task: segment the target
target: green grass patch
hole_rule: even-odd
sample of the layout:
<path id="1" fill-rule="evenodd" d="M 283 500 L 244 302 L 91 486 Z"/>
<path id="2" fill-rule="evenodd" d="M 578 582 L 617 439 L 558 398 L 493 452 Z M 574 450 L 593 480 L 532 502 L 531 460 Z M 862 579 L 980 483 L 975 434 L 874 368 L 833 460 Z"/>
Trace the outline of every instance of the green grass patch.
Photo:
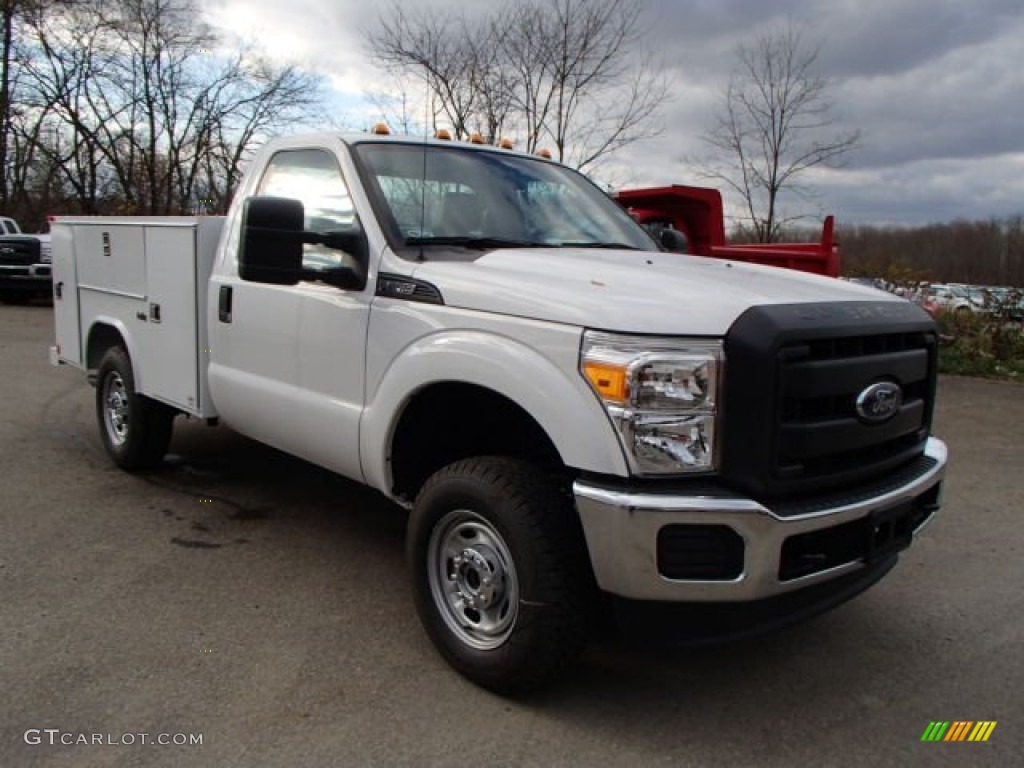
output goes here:
<path id="1" fill-rule="evenodd" d="M 944 373 L 1024 381 L 1024 330 L 1021 323 L 978 315 L 963 318 L 946 312 L 937 317 L 940 329 L 939 372 Z"/>

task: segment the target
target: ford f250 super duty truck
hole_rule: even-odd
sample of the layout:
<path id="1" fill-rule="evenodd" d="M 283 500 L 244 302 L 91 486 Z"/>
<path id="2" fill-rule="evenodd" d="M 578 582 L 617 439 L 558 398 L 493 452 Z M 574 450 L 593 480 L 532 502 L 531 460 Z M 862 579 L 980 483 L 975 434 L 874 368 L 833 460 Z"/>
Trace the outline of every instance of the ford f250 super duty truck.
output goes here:
<path id="1" fill-rule="evenodd" d="M 936 386 L 936 330 L 930 317 L 914 304 L 870 289 L 790 270 L 663 252 L 637 222 L 582 175 L 551 161 L 494 147 L 370 134 L 305 136 L 271 141 L 256 155 L 226 218 L 58 218 L 53 228 L 56 339 L 50 360 L 83 368 L 94 383 L 100 436 L 114 462 L 127 470 L 157 467 L 165 454 L 176 414 L 224 422 L 239 432 L 373 487 L 410 510 L 407 545 L 415 603 L 429 637 L 454 668 L 481 685 L 506 693 L 536 687 L 567 666 L 584 645 L 596 614 L 617 616 L 627 628 L 717 637 L 812 614 L 851 597 L 883 576 L 938 508 L 947 448 L 930 434 Z"/>
<path id="2" fill-rule="evenodd" d="M 23 303 L 35 297 L 49 297 L 51 290 L 51 248 L 50 235 L 23 233 L 15 220 L 8 217 L 0 217 L 0 303 Z"/>

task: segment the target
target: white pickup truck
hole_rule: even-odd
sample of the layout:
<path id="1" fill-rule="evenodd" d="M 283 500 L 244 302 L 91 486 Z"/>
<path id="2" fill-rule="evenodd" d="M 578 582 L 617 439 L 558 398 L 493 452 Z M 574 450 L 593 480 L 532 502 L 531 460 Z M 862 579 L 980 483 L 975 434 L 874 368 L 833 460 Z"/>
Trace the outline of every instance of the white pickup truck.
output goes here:
<path id="1" fill-rule="evenodd" d="M 665 252 L 618 205 L 578 173 L 543 158 L 467 143 L 362 134 L 305 136 L 271 141 L 256 155 L 226 218 L 58 218 L 53 228 L 56 341 L 50 360 L 83 368 L 95 386 L 100 435 L 113 461 L 129 471 L 159 466 L 177 414 L 224 422 L 239 432 L 364 483 L 409 509 L 408 551 L 415 602 L 427 632 L 445 658 L 466 677 L 498 692 L 538 687 L 567 666 L 581 650 L 597 616 L 612 612 L 633 635 L 691 641 L 755 630 L 824 610 L 860 592 L 884 575 L 938 508 L 947 448 L 930 434 L 936 386 L 937 335 L 932 320 L 914 304 L 860 286 L 786 270 Z"/>

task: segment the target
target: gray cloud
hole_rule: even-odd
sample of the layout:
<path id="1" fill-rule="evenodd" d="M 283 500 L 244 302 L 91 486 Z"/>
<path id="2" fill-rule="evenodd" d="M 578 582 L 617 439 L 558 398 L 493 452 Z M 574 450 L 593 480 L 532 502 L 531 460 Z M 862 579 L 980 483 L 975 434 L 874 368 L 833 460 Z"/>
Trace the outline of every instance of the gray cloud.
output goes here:
<path id="1" fill-rule="evenodd" d="M 698 179 L 682 158 L 700 152 L 700 135 L 708 126 L 714 104 L 736 63 L 736 46 L 788 22 L 800 24 L 809 43 L 821 45 L 821 73 L 828 77 L 839 129 L 859 128 L 864 135 L 861 149 L 849 157 L 846 168 L 813 175 L 816 204 L 848 221 L 915 222 L 1008 215 L 1024 211 L 1024 55 L 1024 4 L 1016 0 L 779 0 L 769 3 L 761 0 L 643 0 L 648 29 L 643 42 L 662 62 L 670 76 L 673 97 L 661 113 L 665 130 L 659 137 L 623 150 L 602 172 L 619 183 L 696 183 Z M 213 16 L 230 29 L 233 19 L 271 49 L 291 39 L 296 58 L 330 76 L 346 92 L 338 101 L 351 108 L 361 87 L 373 89 L 388 81 L 366 53 L 361 32 L 375 24 L 383 3 L 352 0 L 207 0 Z M 451 8 L 447 0 L 413 0 L 439 8 Z"/>

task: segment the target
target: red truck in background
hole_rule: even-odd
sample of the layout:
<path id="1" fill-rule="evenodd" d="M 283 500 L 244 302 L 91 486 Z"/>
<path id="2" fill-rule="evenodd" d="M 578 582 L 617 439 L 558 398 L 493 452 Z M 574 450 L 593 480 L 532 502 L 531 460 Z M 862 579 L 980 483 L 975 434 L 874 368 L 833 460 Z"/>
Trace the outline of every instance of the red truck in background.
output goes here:
<path id="1" fill-rule="evenodd" d="M 820 241 L 816 243 L 776 243 L 728 244 L 725 237 L 724 214 L 721 194 L 717 189 L 680 185 L 624 190 L 616 194 L 616 198 L 640 224 L 652 231 L 671 227 L 684 235 L 688 244 L 687 253 L 785 268 L 834 277 L 840 275 L 840 261 L 838 245 L 834 239 L 834 218 L 830 215 L 825 218 Z"/>

